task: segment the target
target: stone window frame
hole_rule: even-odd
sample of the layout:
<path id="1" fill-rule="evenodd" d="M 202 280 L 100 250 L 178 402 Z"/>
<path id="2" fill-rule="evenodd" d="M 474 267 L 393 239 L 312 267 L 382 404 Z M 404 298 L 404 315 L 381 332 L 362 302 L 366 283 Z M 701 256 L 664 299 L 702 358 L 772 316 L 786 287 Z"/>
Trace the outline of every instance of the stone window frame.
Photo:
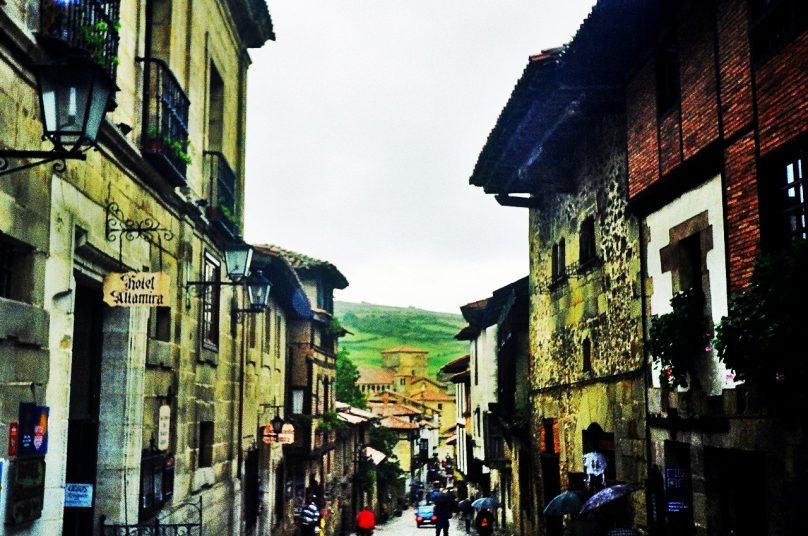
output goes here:
<path id="1" fill-rule="evenodd" d="M 198 451 L 197 468 L 213 467 L 213 450 L 215 425 L 213 421 L 199 421 L 198 438 Z"/>
<path id="2" fill-rule="evenodd" d="M 204 285 L 202 293 L 200 316 L 200 322 L 203 347 L 214 352 L 218 351 L 220 324 L 220 287 L 216 285 Z M 202 278 L 204 282 L 218 283 L 221 278 L 221 264 L 218 259 L 207 251 L 203 254 L 202 267 Z"/>
<path id="3" fill-rule="evenodd" d="M 568 278 L 566 260 L 566 246 L 564 238 L 560 238 L 552 247 L 551 268 L 551 288 L 559 286 L 565 282 Z"/>

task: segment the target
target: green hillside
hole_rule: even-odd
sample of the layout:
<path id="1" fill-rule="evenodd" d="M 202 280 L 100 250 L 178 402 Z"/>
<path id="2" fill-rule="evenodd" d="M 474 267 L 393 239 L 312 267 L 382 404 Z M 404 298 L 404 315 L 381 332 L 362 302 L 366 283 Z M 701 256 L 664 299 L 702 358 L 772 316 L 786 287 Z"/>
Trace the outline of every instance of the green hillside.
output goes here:
<path id="1" fill-rule="evenodd" d="M 362 303 L 337 302 L 335 304 L 335 313 L 342 325 L 353 333 L 340 339 L 340 347 L 349 350 L 351 359 L 357 367 L 381 365 L 381 351 L 395 346 L 406 345 L 421 348 L 429 352 L 429 369 L 431 377 L 435 377 L 438 371 L 445 363 L 468 352 L 468 342 L 454 340 L 454 335 L 466 324 L 460 314 L 439 313 L 412 308 L 404 308 Z"/>

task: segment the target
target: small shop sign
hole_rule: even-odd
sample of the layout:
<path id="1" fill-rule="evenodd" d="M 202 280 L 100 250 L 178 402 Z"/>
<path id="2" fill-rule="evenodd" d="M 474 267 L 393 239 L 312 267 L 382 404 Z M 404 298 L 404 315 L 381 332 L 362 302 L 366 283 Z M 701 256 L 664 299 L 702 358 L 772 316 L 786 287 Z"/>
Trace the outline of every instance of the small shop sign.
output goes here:
<path id="1" fill-rule="evenodd" d="M 113 307 L 150 307 L 167 306 L 170 302 L 170 278 L 165 272 L 130 272 L 120 273 L 114 272 L 106 275 L 103 286 L 104 296 L 104 302 Z"/>
<path id="2" fill-rule="evenodd" d="M 171 409 L 169 405 L 161 405 L 159 409 L 158 426 L 158 433 L 157 450 L 164 451 L 168 450 L 170 441 L 170 431 Z"/>
<path id="3" fill-rule="evenodd" d="M 19 442 L 17 448 L 19 457 L 39 455 L 43 455 L 47 453 L 48 447 L 48 428 L 49 406 L 39 406 L 33 403 L 19 403 Z"/>
<path id="4" fill-rule="evenodd" d="M 87 483 L 65 483 L 65 500 L 64 507 L 81 508 L 91 508 L 93 504 L 93 484 Z"/>

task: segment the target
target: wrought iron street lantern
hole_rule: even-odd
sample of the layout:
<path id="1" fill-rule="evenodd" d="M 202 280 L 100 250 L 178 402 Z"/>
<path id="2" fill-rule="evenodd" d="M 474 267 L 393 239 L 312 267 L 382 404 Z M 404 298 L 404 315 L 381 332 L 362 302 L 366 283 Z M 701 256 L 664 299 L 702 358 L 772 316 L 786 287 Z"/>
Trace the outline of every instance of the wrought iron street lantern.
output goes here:
<path id="1" fill-rule="evenodd" d="M 285 423 L 283 419 L 277 414 L 270 422 L 274 433 L 279 435 L 282 431 L 283 427 Z"/>
<path id="2" fill-rule="evenodd" d="M 239 282 L 249 275 L 249 268 L 251 264 L 253 249 L 250 245 L 245 243 L 225 250 L 225 262 L 228 278 L 232 281 Z"/>
<path id="3" fill-rule="evenodd" d="M 249 276 L 246 281 L 246 285 L 249 307 L 253 311 L 262 311 L 267 307 L 271 286 L 271 282 L 264 276 L 261 270 L 256 270 L 255 273 Z"/>
<path id="4" fill-rule="evenodd" d="M 54 146 L 52 151 L 30 150 L 0 150 L 0 176 L 56 160 L 76 159 L 86 160 L 84 152 L 95 145 L 98 133 L 115 87 L 107 74 L 96 64 L 86 59 L 74 59 L 52 63 L 34 65 L 36 75 L 44 137 L 50 140 Z M 8 158 L 20 159 L 32 158 L 40 160 L 9 168 Z M 65 167 L 62 162 L 61 169 Z"/>

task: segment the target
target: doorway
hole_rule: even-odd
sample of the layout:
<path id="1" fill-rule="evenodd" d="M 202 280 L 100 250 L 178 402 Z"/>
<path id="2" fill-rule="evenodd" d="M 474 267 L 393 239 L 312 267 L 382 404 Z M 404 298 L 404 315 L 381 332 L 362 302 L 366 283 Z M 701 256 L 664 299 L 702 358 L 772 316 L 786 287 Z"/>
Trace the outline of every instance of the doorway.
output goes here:
<path id="1" fill-rule="evenodd" d="M 90 484 L 95 490 L 98 454 L 99 410 L 101 360 L 103 341 L 103 306 L 101 289 L 79 283 L 76 288 L 74 311 L 73 346 L 70 383 L 70 402 L 69 406 L 66 469 L 66 483 Z M 68 506 L 64 507 L 63 536 L 86 536 L 94 533 L 94 508 L 95 496 L 79 506 Z"/>

